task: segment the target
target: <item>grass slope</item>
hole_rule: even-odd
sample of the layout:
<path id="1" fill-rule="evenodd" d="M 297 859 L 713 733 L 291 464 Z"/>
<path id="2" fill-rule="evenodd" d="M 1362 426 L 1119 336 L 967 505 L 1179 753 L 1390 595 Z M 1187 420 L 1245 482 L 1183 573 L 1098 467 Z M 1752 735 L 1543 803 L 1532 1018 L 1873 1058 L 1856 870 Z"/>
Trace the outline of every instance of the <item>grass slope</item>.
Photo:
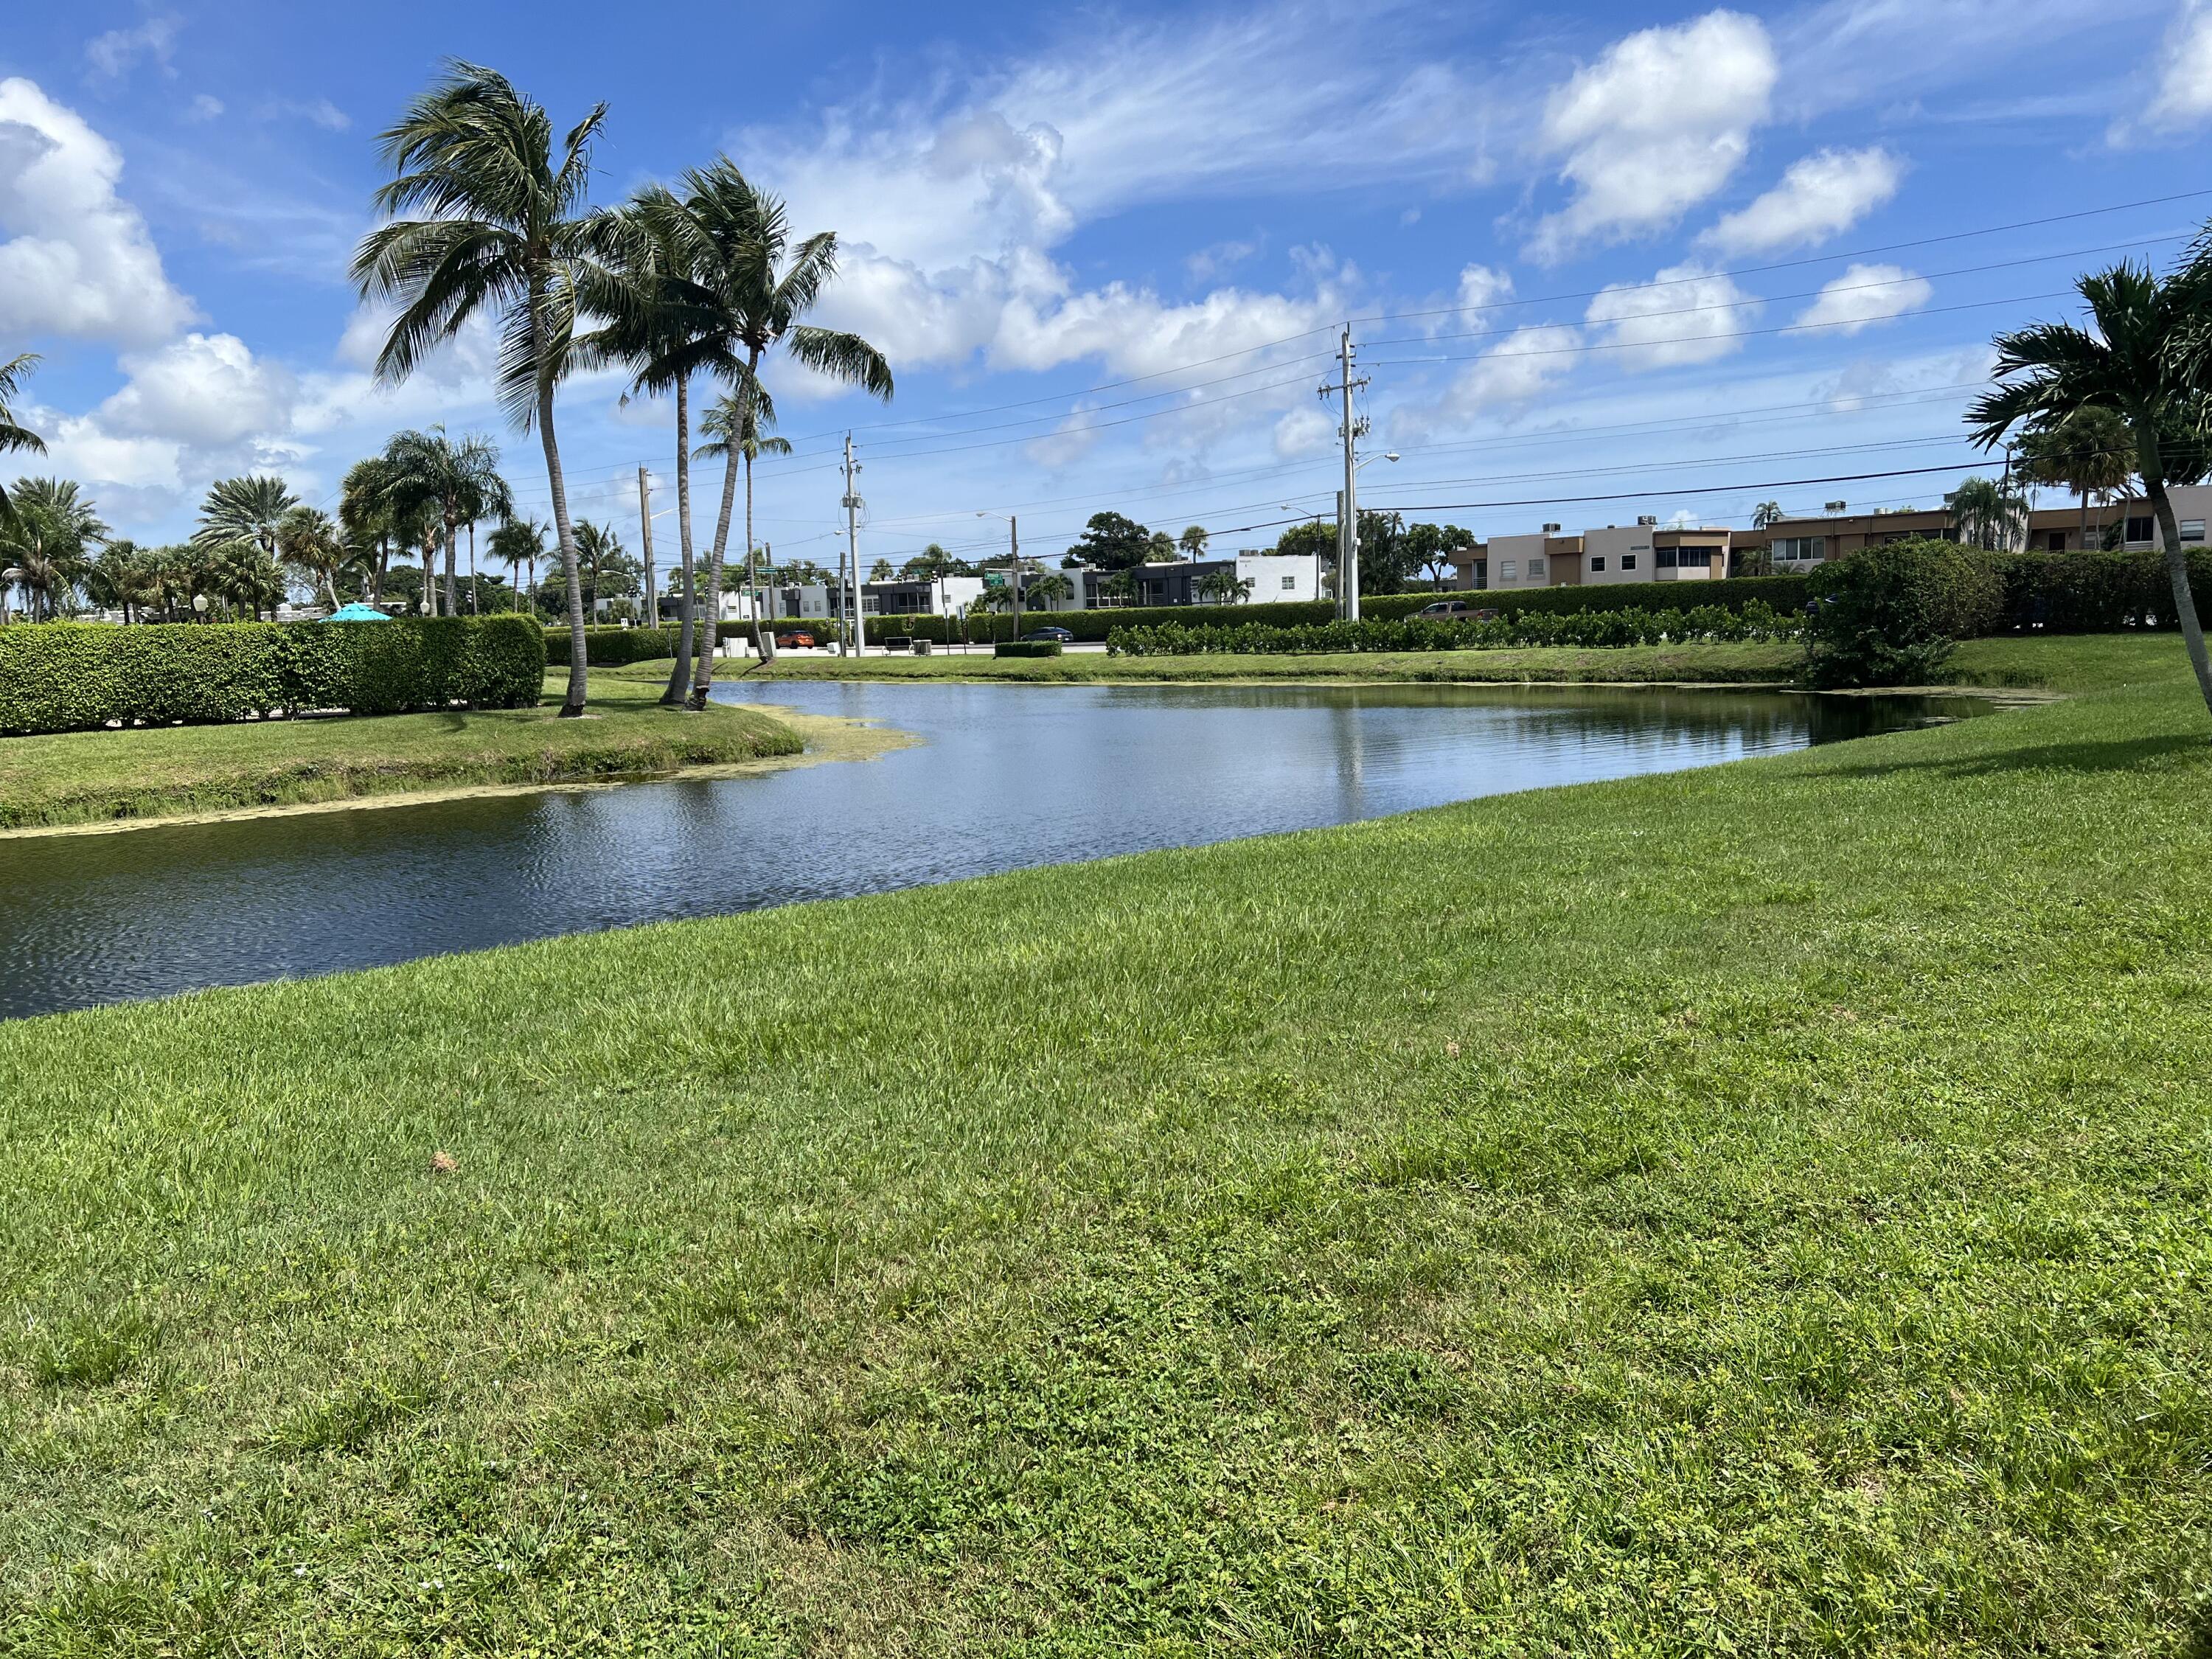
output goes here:
<path id="1" fill-rule="evenodd" d="M 1360 679 L 1474 683 L 1778 683 L 1795 676 L 1802 653 L 1796 645 L 1745 643 L 1599 649 L 1556 648 L 1268 656 L 1213 654 L 1182 657 L 1129 658 L 1086 653 L 1054 658 L 995 659 L 987 656 L 870 657 L 855 659 L 785 657 L 769 668 L 728 663 L 717 667 L 721 678 L 1015 680 L 1034 682 Z M 1975 640 L 1960 647 L 1945 679 L 1957 684 L 2072 690 L 2128 684 L 2179 684 L 2189 673 L 2179 637 L 2154 634 Z M 625 672 L 646 679 L 657 671 L 642 665 Z"/>
<path id="2" fill-rule="evenodd" d="M 657 706 L 665 672 L 652 684 L 601 672 L 592 675 L 592 715 L 579 721 L 555 718 L 564 681 L 549 680 L 548 700 L 537 708 L 101 732 L 0 739 L 0 829 L 65 824 L 346 799 L 455 786 L 550 782 L 612 777 L 799 751 L 801 742 L 787 726 L 756 712 L 720 708 L 688 716 Z"/>
<path id="3" fill-rule="evenodd" d="M 2173 1654 L 2204 1638 L 2212 1575 L 2211 887 L 2203 854 L 2212 753 L 2192 692 L 2154 685 L 1704 772 L 1501 798 L 1347 828 L 0 1026 L 0 1650 L 36 1653 L 447 1652 Z"/>

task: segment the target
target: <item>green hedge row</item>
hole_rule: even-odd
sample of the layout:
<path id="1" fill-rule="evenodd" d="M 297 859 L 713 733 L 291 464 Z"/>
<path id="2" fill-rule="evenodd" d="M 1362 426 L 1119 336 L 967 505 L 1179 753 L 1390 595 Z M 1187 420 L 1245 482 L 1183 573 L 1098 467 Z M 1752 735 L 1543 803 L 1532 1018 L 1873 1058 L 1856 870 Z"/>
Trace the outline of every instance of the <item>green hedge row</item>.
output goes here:
<path id="1" fill-rule="evenodd" d="M 1802 610 L 1808 596 L 1804 574 L 1706 580 L 1680 583 L 1623 583 L 1526 589 L 1412 593 L 1363 597 L 1363 617 L 1391 619 L 1410 615 L 1437 599 L 1460 599 L 1504 613 L 1528 611 L 1565 612 L 1635 609 L 1668 610 L 1718 605 L 1735 611 L 1755 603 L 1784 613 Z"/>
<path id="2" fill-rule="evenodd" d="M 540 700 L 545 665 L 542 629 L 528 617 L 510 615 L 477 618 L 404 618 L 379 623 L 252 624 L 160 624 L 125 627 L 71 623 L 20 624 L 0 628 L 0 734 L 54 732 L 136 724 L 213 723 L 325 708 L 375 715 L 465 703 L 477 707 L 528 707 Z"/>
<path id="3" fill-rule="evenodd" d="M 1998 616 L 1994 626 L 2000 631 L 2107 632 L 2142 626 L 2163 628 L 2177 625 L 2172 590 L 2162 553 L 2086 551 L 2059 554 L 2000 554 L 1979 556 L 1990 566 L 1999 583 Z M 2201 616 L 2212 610 L 2212 551 L 2197 550 L 2190 554 L 2191 588 Z"/>
<path id="4" fill-rule="evenodd" d="M 1167 624 L 1115 631 L 1109 650 L 1132 656 L 1221 653 L 1256 654 L 1438 650 L 1540 646 L 1608 647 L 1702 641 L 1793 640 L 1802 633 L 1802 622 L 1754 600 L 1738 609 L 1708 605 L 1687 610 L 1608 610 L 1565 613 L 1534 611 L 1485 621 L 1369 618 L 1288 628 L 1243 623 L 1232 626 Z"/>
<path id="5" fill-rule="evenodd" d="M 1055 641 L 1038 641 L 1017 640 L 996 641 L 993 649 L 995 658 L 1037 658 L 1057 657 L 1064 653 L 1061 642 Z"/>

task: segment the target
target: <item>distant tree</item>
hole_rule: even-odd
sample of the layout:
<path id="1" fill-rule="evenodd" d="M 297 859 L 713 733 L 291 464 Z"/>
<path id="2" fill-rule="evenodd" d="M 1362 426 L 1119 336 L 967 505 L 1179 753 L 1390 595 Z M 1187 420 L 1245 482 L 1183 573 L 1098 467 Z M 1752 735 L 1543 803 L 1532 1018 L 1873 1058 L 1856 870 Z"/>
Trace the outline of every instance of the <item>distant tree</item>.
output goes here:
<path id="1" fill-rule="evenodd" d="M 1064 573 L 1056 571 L 1025 578 L 1024 586 L 1024 599 L 1042 610 L 1073 598 L 1075 591 L 1073 580 Z"/>
<path id="2" fill-rule="evenodd" d="M 517 518 L 507 520 L 492 532 L 487 546 L 491 556 L 507 564 L 518 579 L 518 591 L 535 596 L 538 587 L 536 568 L 538 561 L 546 554 L 547 526 L 533 518 Z"/>
<path id="3" fill-rule="evenodd" d="M 273 614 L 285 599 L 285 577 L 275 557 L 253 539 L 242 538 L 208 547 L 207 590 L 228 602 L 234 611 L 245 611 L 252 621 L 259 621 L 264 606 Z"/>
<path id="4" fill-rule="evenodd" d="M 1202 526 L 1194 524 L 1186 527 L 1178 539 L 1179 545 L 1184 556 L 1194 561 L 1203 556 L 1209 538 L 1207 531 Z"/>
<path id="5" fill-rule="evenodd" d="M 1407 540 L 1403 517 L 1400 514 L 1364 509 L 1358 514 L 1359 591 L 1363 594 L 1391 595 L 1406 590 L 1413 580 L 1416 560 Z"/>
<path id="6" fill-rule="evenodd" d="M 1972 476 L 1961 481 L 1948 501 L 1960 544 L 1992 550 L 2012 550 L 2019 545 L 2028 520 L 2025 496 L 1997 480 Z"/>
<path id="7" fill-rule="evenodd" d="M 17 421 L 10 408 L 11 402 L 21 395 L 22 382 L 40 361 L 37 355 L 26 353 L 0 365 L 0 455 L 20 451 L 43 453 L 46 448 L 43 439 Z M 0 519 L 5 519 L 9 510 L 9 497 L 5 489 L 0 489 Z"/>
<path id="8" fill-rule="evenodd" d="M 1148 563 L 1165 563 L 1176 562 L 1180 556 L 1177 540 L 1165 531 L 1153 532 L 1149 540 L 1145 560 Z"/>
<path id="9" fill-rule="evenodd" d="M 1756 505 L 1752 516 L 1752 525 L 1754 529 L 1763 530 L 1770 528 L 1784 516 L 1779 501 L 1769 500 Z"/>
<path id="10" fill-rule="evenodd" d="M 326 598 L 333 611 L 338 607 L 336 581 L 337 572 L 354 559 L 354 553 L 329 515 L 315 508 L 303 506 L 293 508 L 278 525 L 277 551 L 283 562 Z"/>
<path id="11" fill-rule="evenodd" d="M 30 596 L 33 616 L 49 620 L 76 609 L 77 584 L 84 578 L 93 550 L 111 533 L 75 481 L 44 477 L 17 479 L 6 520 L 0 520 L 0 565 L 21 570 L 20 582 Z"/>
<path id="12" fill-rule="evenodd" d="M 870 568 L 869 580 L 878 582 L 891 580 L 896 573 L 889 558 L 878 557 Z"/>
<path id="13" fill-rule="evenodd" d="M 1091 515 L 1080 538 L 1068 549 L 1068 557 L 1104 571 L 1120 571 L 1146 562 L 1152 550 L 1153 534 L 1146 527 L 1119 514 L 1107 510 Z"/>
<path id="14" fill-rule="evenodd" d="M 2161 531 L 2166 568 L 2187 653 L 2209 711 L 2212 709 L 2212 668 L 2191 586 L 2188 561 L 2167 487 L 2203 476 L 2201 445 L 2179 456 L 2162 448 L 2162 440 L 2181 424 L 2201 434 L 2208 394 L 2212 394 L 2212 239 L 2199 239 L 2184 270 L 2168 283 L 2127 262 L 2080 278 L 2075 285 L 2087 304 L 2094 331 L 2072 324 L 2039 324 L 1996 337 L 1995 388 L 1971 404 L 1966 417 L 1976 442 L 1992 448 L 2017 428 L 2055 426 L 2083 409 L 2100 406 L 2124 419 L 2133 444 L 2135 468 Z"/>
<path id="15" fill-rule="evenodd" d="M 134 608 L 143 606 L 155 586 L 152 557 L 131 540 L 119 538 L 108 541 L 84 568 L 81 580 L 88 596 L 96 606 L 119 611 L 126 624 L 143 617 L 134 617 Z"/>
<path id="16" fill-rule="evenodd" d="M 1221 564 L 1210 568 L 1199 576 L 1194 586 L 1194 595 L 1200 603 L 1232 605 L 1249 599 L 1255 589 L 1256 582 L 1251 579 L 1239 577 L 1233 564 Z"/>
<path id="17" fill-rule="evenodd" d="M 1303 520 L 1285 529 L 1273 549 L 1278 556 L 1320 557 L 1325 564 L 1334 564 L 1337 551 L 1337 527 L 1332 523 L 1321 520 Z"/>
<path id="18" fill-rule="evenodd" d="M 2092 498 L 2100 504 L 2124 494 L 2135 472 L 2134 447 L 2126 420 L 2113 409 L 2094 404 L 2079 408 L 2055 422 L 2027 428 L 2021 434 L 2019 453 L 2022 474 L 2030 483 L 2063 489 L 2078 495 L 2081 507 L 2081 540 L 2087 546 Z"/>
<path id="19" fill-rule="evenodd" d="M 1445 580 L 1455 568 L 1452 556 L 1471 547 L 1473 538 L 1457 526 L 1417 523 L 1407 527 L 1404 533 L 1404 554 L 1411 568 L 1430 581 L 1434 591 L 1442 591 Z"/>
<path id="20" fill-rule="evenodd" d="M 1137 597 L 1139 590 L 1133 567 L 1124 567 L 1103 577 L 1097 585 L 1100 596 L 1121 603 L 1133 602 Z"/>
<path id="21" fill-rule="evenodd" d="M 277 532 L 285 514 L 300 503 L 281 479 L 264 475 L 221 479 L 210 486 L 204 499 L 193 540 L 203 546 L 216 548 L 236 541 L 250 541 L 273 562 L 276 550 Z"/>

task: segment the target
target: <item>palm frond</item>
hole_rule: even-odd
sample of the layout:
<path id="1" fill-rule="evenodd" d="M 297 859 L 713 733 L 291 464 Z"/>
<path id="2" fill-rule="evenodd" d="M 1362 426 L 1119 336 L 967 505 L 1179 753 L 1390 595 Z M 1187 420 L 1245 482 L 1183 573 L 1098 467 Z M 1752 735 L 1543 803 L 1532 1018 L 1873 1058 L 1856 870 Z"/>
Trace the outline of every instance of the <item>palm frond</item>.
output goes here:
<path id="1" fill-rule="evenodd" d="M 881 353 L 857 335 L 850 332 L 802 326 L 793 328 L 784 337 L 787 349 L 793 358 L 816 372 L 841 383 L 854 386 L 882 400 L 890 401 L 895 390 L 890 366 Z"/>

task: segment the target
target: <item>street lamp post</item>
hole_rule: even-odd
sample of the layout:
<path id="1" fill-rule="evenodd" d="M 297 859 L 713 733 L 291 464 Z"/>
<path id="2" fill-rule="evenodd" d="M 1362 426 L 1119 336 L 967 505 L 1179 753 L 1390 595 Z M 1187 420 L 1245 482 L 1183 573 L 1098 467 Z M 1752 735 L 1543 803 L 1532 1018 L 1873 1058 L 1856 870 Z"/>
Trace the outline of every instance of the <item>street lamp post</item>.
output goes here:
<path id="1" fill-rule="evenodd" d="M 1009 580 L 1012 592 L 1012 637 L 1019 637 L 1022 612 L 1022 574 L 1018 550 L 1018 519 L 1015 515 L 1005 515 L 979 510 L 975 516 L 989 518 L 1005 518 L 1009 526 L 1011 564 Z"/>

